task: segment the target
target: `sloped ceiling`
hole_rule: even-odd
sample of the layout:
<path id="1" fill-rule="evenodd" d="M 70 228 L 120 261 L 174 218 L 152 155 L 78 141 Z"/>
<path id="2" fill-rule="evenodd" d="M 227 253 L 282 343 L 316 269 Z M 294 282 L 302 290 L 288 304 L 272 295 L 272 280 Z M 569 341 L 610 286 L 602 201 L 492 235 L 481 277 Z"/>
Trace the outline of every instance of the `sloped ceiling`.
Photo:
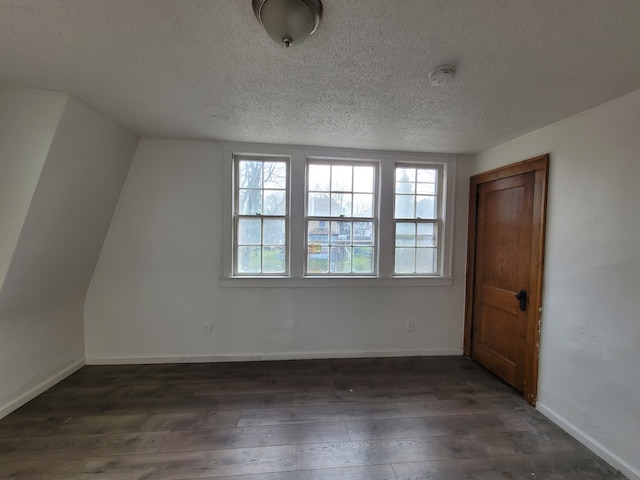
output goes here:
<path id="1" fill-rule="evenodd" d="M 0 0 L 0 83 L 69 92 L 95 106 L 133 132 L 146 137 L 204 139 L 464 153 L 478 151 L 640 88 L 640 1 L 627 0 L 323 0 L 324 16 L 317 34 L 298 48 L 285 49 L 271 42 L 255 18 L 249 0 Z M 441 63 L 456 63 L 459 72 L 454 84 L 436 89 L 428 83 L 428 72 Z"/>

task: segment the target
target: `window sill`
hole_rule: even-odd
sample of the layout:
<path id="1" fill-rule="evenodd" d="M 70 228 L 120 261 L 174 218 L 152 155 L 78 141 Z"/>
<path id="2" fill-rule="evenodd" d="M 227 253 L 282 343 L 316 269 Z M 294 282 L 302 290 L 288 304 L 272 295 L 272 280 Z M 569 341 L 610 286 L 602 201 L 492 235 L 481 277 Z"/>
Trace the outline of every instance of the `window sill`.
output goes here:
<path id="1" fill-rule="evenodd" d="M 337 278 L 323 277 L 226 277 L 219 277 L 219 287 L 225 288 L 340 288 L 398 287 L 449 287 L 453 285 L 454 277 L 355 277 L 349 278 L 341 277 Z"/>

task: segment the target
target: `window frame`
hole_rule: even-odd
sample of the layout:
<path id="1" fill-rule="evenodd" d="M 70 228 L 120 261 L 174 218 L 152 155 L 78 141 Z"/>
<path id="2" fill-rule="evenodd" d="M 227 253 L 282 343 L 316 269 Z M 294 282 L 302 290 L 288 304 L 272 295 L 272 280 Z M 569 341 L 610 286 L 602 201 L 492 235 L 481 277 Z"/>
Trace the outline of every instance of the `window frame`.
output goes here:
<path id="1" fill-rule="evenodd" d="M 223 174 L 219 180 L 223 195 L 221 216 L 222 220 L 219 286 L 225 287 L 270 288 L 305 288 L 394 287 L 453 286 L 452 268 L 454 213 L 457 156 L 452 154 L 415 153 L 263 144 L 233 143 L 222 143 Z M 318 159 L 378 162 L 377 207 L 378 211 L 377 276 L 342 276 L 304 275 L 305 268 L 304 263 L 306 239 L 306 165 L 309 158 Z M 267 157 L 288 158 L 289 189 L 288 194 L 289 209 L 288 238 L 288 276 L 254 275 L 233 275 L 234 252 L 233 198 L 234 194 L 233 156 Z M 394 275 L 394 181 L 396 164 L 419 165 L 442 165 L 442 208 L 440 236 L 439 275 Z"/>
<path id="2" fill-rule="evenodd" d="M 445 202 L 444 193 L 444 166 L 424 163 L 420 164 L 412 163 L 405 163 L 397 162 L 394 167 L 394 209 L 393 220 L 394 242 L 394 268 L 393 275 L 403 277 L 416 277 L 429 276 L 440 277 L 443 269 L 441 248 L 442 244 L 441 239 L 444 225 L 442 220 Z M 415 224 L 417 230 L 417 225 L 422 224 L 430 224 L 435 226 L 435 246 L 436 258 L 435 262 L 436 266 L 435 272 L 431 273 L 402 273 L 396 271 L 395 252 L 397 248 L 395 233 L 398 224 Z M 404 218 L 396 217 L 395 213 L 396 201 L 397 195 L 408 195 L 396 192 L 397 172 L 399 168 L 431 169 L 436 171 L 435 194 L 435 218 L 431 219 L 423 218 L 417 216 Z M 420 247 L 416 244 L 413 248 L 416 253 Z M 418 192 L 414 192 L 410 195 L 418 198 Z"/>
<path id="3" fill-rule="evenodd" d="M 304 266 L 303 273 L 304 277 L 317 277 L 338 278 L 361 277 L 378 277 L 379 225 L 379 175 L 380 167 L 379 162 L 372 160 L 343 158 L 313 157 L 306 157 L 305 168 L 305 181 L 304 226 L 305 230 L 304 243 Z M 313 273 L 308 271 L 309 227 L 309 221 L 325 221 L 329 223 L 336 221 L 349 221 L 353 224 L 357 222 L 372 222 L 373 242 L 373 269 L 371 273 L 349 272 L 331 273 L 330 271 L 325 273 Z M 353 200 L 352 204 L 352 215 L 347 217 L 343 215 L 333 216 L 309 215 L 309 191 L 309 169 L 309 165 L 340 165 L 353 167 L 360 166 L 374 167 L 373 184 L 373 212 L 371 217 L 359 217 L 353 216 Z M 329 200 L 334 192 L 340 192 L 332 190 L 330 185 Z M 357 193 L 353 189 L 353 176 L 352 179 L 352 190 L 349 192 L 353 195 Z M 355 248 L 353 236 L 350 247 Z M 331 227 L 329 227 L 329 235 L 331 235 Z M 329 259 L 331 254 L 329 249 Z"/>
<path id="4" fill-rule="evenodd" d="M 252 277 L 256 278 L 271 277 L 289 277 L 289 271 L 290 245 L 291 241 L 290 234 L 290 158 L 285 156 L 261 155 L 246 155 L 238 154 L 233 156 L 233 260 L 233 277 Z M 238 240 L 238 234 L 240 219 L 245 219 L 258 218 L 261 220 L 261 240 L 263 236 L 264 219 L 275 219 L 284 220 L 285 224 L 285 242 L 284 247 L 285 251 L 284 270 L 282 273 L 276 272 L 243 272 L 239 271 L 238 258 L 238 251 L 240 247 Z M 239 205 L 240 191 L 241 190 L 239 170 L 241 161 L 251 161 L 264 163 L 269 162 L 281 162 L 285 163 L 285 176 L 286 180 L 285 191 L 285 211 L 284 215 L 271 215 L 262 213 L 253 215 L 245 214 L 240 213 Z M 264 259 L 261 251 L 261 269 L 263 271 Z M 263 192 L 266 190 L 263 185 L 259 190 Z M 262 240 L 259 245 L 261 248 L 265 245 Z"/>

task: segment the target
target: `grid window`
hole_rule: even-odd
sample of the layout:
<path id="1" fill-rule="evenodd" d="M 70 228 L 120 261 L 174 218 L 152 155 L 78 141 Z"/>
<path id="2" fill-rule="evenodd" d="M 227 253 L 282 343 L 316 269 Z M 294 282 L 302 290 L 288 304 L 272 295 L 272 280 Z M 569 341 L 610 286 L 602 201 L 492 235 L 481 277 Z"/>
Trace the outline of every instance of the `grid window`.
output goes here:
<path id="1" fill-rule="evenodd" d="M 306 231 L 306 275 L 376 275 L 376 191 L 377 169 L 375 165 L 366 163 L 332 162 L 320 162 L 310 161 L 307 166 Z"/>
<path id="2" fill-rule="evenodd" d="M 434 275 L 439 273 L 438 230 L 441 207 L 440 189 L 441 177 L 439 168 L 404 165 L 395 167 L 394 197 L 395 248 L 394 255 L 394 274 L 399 275 Z"/>
<path id="3" fill-rule="evenodd" d="M 235 164 L 235 246 L 234 272 L 238 275 L 286 275 L 288 262 L 288 162 L 283 159 L 271 159 L 237 158 Z"/>
<path id="4" fill-rule="evenodd" d="M 360 151 L 252 144 L 224 144 L 224 210 L 220 285 L 245 287 L 378 286 L 451 285 L 453 196 L 457 159 L 453 155 L 418 153 Z"/>

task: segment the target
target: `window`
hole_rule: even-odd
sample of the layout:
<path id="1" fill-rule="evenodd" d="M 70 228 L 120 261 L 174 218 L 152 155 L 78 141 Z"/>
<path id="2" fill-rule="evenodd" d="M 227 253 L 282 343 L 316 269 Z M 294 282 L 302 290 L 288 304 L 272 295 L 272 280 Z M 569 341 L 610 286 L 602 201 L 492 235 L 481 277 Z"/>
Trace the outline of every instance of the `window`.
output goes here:
<path id="1" fill-rule="evenodd" d="M 399 275 L 430 275 L 437 274 L 439 269 L 438 254 L 438 228 L 440 207 L 439 168 L 428 166 L 400 165 L 395 167 L 394 198 L 394 274 Z"/>
<path id="2" fill-rule="evenodd" d="M 224 198 L 222 268 L 220 285 L 232 287 L 308 287 L 411 286 L 452 285 L 453 205 L 456 159 L 454 155 L 345 150 L 314 147 L 240 144 L 224 144 Z"/>
<path id="3" fill-rule="evenodd" d="M 235 161 L 235 220 L 234 224 L 235 242 L 234 271 L 236 275 L 286 275 L 288 262 L 288 188 L 287 161 L 283 159 L 240 158 Z"/>
<path id="4" fill-rule="evenodd" d="M 376 170 L 375 165 L 340 161 L 320 161 L 310 160 L 307 165 L 306 204 L 306 246 L 305 271 L 307 275 L 375 275 L 376 271 Z"/>

